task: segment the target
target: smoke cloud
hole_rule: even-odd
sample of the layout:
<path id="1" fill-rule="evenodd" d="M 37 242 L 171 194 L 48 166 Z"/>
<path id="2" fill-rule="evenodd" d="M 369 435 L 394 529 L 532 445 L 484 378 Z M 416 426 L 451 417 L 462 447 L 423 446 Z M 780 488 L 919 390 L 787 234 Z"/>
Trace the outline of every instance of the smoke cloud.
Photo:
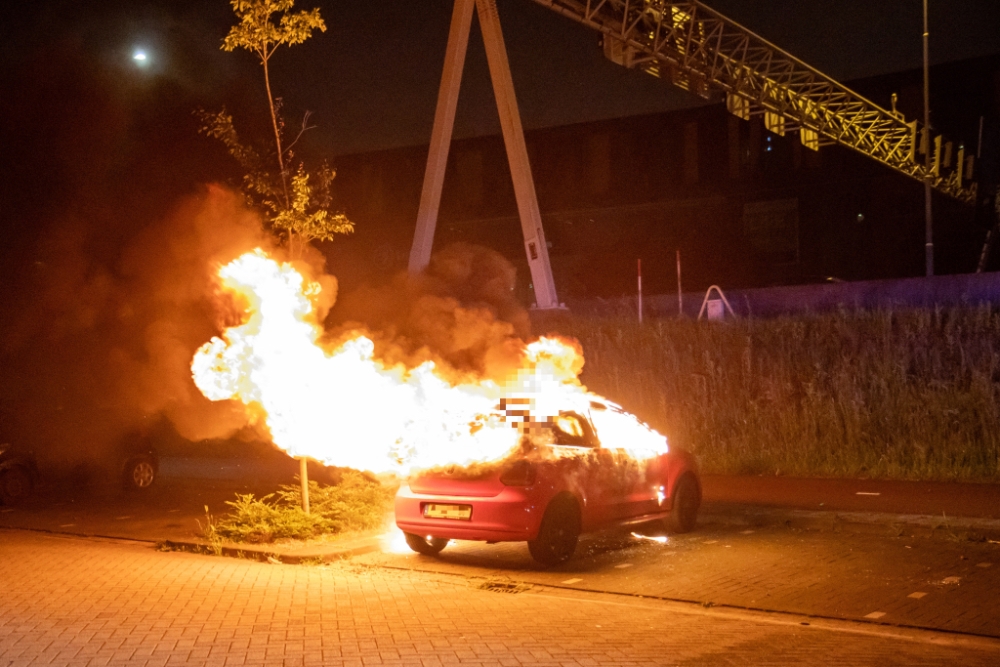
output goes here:
<path id="1" fill-rule="evenodd" d="M 40 236 L 33 273 L 24 277 L 19 307 L 3 328 L 4 383 L 0 399 L 9 436 L 68 464 L 98 456 L 126 438 L 159 429 L 165 417 L 181 436 L 191 441 L 228 437 L 248 425 L 248 412 L 236 401 L 209 402 L 192 382 L 190 363 L 197 348 L 243 317 L 242 306 L 218 290 L 217 268 L 259 246 L 281 261 L 283 253 L 262 228 L 258 217 L 244 207 L 239 195 L 221 186 L 206 186 L 200 194 L 183 199 L 170 214 L 135 233 L 110 263 L 99 260 L 90 248 L 95 229 L 70 216 Z M 501 382 L 524 362 L 524 340 L 531 334 L 528 314 L 513 297 L 514 269 L 501 255 L 487 248 L 460 244 L 440 250 L 422 276 L 398 275 L 385 287 L 360 289 L 337 302 L 337 280 L 326 272 L 322 254 L 311 249 L 294 262 L 300 271 L 323 286 L 317 305 L 321 322 L 328 312 L 329 343 L 362 329 L 376 341 L 376 356 L 389 365 L 402 364 L 410 368 L 433 359 L 446 375 L 494 379 Z"/>
<path id="2" fill-rule="evenodd" d="M 227 436 L 247 425 L 243 406 L 204 399 L 191 380 L 190 365 L 194 350 L 240 318 L 235 305 L 216 294 L 216 268 L 256 246 L 281 259 L 256 216 L 244 208 L 240 196 L 220 186 L 195 186 L 221 178 L 231 165 L 223 150 L 199 135 L 191 110 L 204 102 L 184 84 L 164 77 L 147 78 L 99 63 L 81 43 L 61 38 L 19 54 L 17 64 L 0 73 L 0 107 L 6 120 L 0 129 L 6 157 L 0 164 L 5 247 L 0 267 L 0 439 L 33 447 L 41 457 L 70 464 L 100 455 L 126 438 L 158 429 L 166 417 L 181 436 L 193 441 Z M 413 367 L 429 358 L 457 374 L 500 379 L 521 363 L 523 341 L 531 332 L 527 313 L 513 297 L 514 268 L 493 250 L 460 244 L 440 250 L 423 276 L 398 275 L 385 287 L 361 289 L 338 299 L 336 279 L 326 271 L 321 253 L 310 250 L 299 261 L 305 274 L 323 286 L 317 307 L 331 342 L 360 327 L 371 333 L 380 359 Z"/>
<path id="3" fill-rule="evenodd" d="M 383 287 L 363 287 L 343 296 L 333 309 L 327 323 L 331 330 L 351 331 L 360 328 L 366 330 L 376 344 L 375 355 L 390 364 L 401 363 L 411 367 L 429 359 L 459 374 L 499 380 L 521 365 L 524 341 L 531 335 L 531 323 L 527 312 L 514 297 L 515 269 L 507 259 L 492 249 L 458 242 L 434 254 L 424 274 L 415 276 L 402 271 Z"/>
<path id="4" fill-rule="evenodd" d="M 242 410 L 225 403 L 213 403 L 204 398 L 191 382 L 190 363 L 194 351 L 222 326 L 214 296 L 216 267 L 255 247 L 269 247 L 258 218 L 243 207 L 238 195 L 221 187 L 208 186 L 203 193 L 186 199 L 168 216 L 137 233 L 110 265 L 97 260 L 87 245 L 94 230 L 76 219 L 68 218 L 40 237 L 33 273 L 23 278 L 22 295 L 3 327 L 4 382 L 2 392 L 4 426 L 11 440 L 30 444 L 59 458 L 84 458 L 117 442 L 122 436 L 155 428 L 160 415 L 168 417 L 181 435 L 191 440 L 226 436 L 246 423 Z"/>

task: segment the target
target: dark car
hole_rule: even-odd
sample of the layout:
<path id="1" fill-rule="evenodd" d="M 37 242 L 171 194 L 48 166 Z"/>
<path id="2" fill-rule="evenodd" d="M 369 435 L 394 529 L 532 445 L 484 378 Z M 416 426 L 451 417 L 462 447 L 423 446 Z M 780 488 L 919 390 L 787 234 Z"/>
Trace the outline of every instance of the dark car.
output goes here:
<path id="1" fill-rule="evenodd" d="M 11 505 L 19 503 L 30 495 L 38 480 L 38 467 L 34 456 L 31 451 L 19 449 L 8 443 L 1 443 L 0 448 L 0 504 Z"/>
<path id="2" fill-rule="evenodd" d="M 74 459 L 63 458 L 50 452 L 44 459 L 40 455 L 42 479 L 46 481 L 53 481 L 78 491 L 102 489 L 121 489 L 127 492 L 144 492 L 154 485 L 159 475 L 159 455 L 152 438 L 131 434 L 122 438 L 111 446 L 98 447 L 76 453 Z"/>

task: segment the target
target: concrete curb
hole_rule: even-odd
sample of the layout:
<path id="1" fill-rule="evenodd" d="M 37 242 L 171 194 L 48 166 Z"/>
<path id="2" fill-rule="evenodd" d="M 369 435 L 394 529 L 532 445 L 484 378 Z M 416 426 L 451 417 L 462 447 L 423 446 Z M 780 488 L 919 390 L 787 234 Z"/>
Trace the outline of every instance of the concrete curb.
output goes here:
<path id="1" fill-rule="evenodd" d="M 977 541 L 1000 541 L 1000 520 L 929 515 L 834 511 L 820 511 L 762 507 L 752 505 L 714 504 L 705 508 L 699 518 L 699 525 L 724 525 L 754 527 L 781 525 L 793 528 L 841 532 L 900 535 L 905 533 L 950 539 Z"/>
<path id="2" fill-rule="evenodd" d="M 380 550 L 380 536 L 367 536 L 332 544 L 314 545 L 284 549 L 279 545 L 241 545 L 233 543 L 214 543 L 200 540 L 196 541 L 163 540 L 156 544 L 163 551 L 179 551 L 209 555 L 225 556 L 262 562 L 292 564 L 315 564 L 336 561 Z"/>

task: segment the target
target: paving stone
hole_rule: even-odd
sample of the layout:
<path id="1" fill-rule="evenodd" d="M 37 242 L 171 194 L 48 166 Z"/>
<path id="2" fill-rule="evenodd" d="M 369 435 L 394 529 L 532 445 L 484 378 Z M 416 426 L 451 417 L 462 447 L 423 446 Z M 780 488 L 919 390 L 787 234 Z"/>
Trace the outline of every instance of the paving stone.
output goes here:
<path id="1" fill-rule="evenodd" d="M 486 573 L 502 573 L 520 582 L 566 586 L 583 589 L 859 620 L 874 609 L 891 614 L 892 623 L 1000 637 L 1000 568 L 981 568 L 976 564 L 995 561 L 1000 551 L 998 544 L 908 536 L 844 534 L 766 527 L 733 542 L 733 549 L 720 549 L 718 545 L 743 528 L 701 529 L 696 533 L 669 537 L 665 545 L 623 536 L 583 538 L 578 557 L 556 568 L 541 568 L 533 563 L 524 545 L 459 542 L 448 547 L 437 560 L 412 554 L 370 554 L 358 557 L 357 562 L 481 577 Z M 916 590 L 935 596 L 933 606 L 906 598 Z M 614 566 L 628 562 L 632 566 L 626 574 Z M 981 612 L 976 614 L 959 614 L 966 609 Z"/>
<path id="2" fill-rule="evenodd" d="M 933 664 L 994 665 L 1000 661 L 1000 641 L 909 630 L 881 631 L 875 626 L 839 621 L 814 622 L 808 627 L 774 615 L 704 609 L 694 605 L 545 587 L 514 595 L 481 590 L 462 577 L 413 571 L 352 569 L 350 565 L 315 567 L 276 565 L 181 553 L 163 553 L 135 544 L 68 539 L 15 531 L 0 531 L 0 618 L 7 620 L 0 635 L 0 665 L 79 664 L 85 649 L 99 643 L 98 652 L 86 658 L 88 664 L 202 665 L 207 664 L 280 665 L 374 665 L 391 664 L 531 666 L 721 664 L 929 665 Z M 86 629 L 98 614 L 108 614 L 113 632 L 105 641 Z M 242 644 L 229 639 L 240 629 L 251 631 Z"/>

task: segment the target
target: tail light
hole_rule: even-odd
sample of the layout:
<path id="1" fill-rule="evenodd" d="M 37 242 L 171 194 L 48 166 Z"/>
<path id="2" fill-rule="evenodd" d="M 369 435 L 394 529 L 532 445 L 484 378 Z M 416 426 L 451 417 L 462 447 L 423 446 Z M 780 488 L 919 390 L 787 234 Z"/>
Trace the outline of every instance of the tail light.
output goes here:
<path id="1" fill-rule="evenodd" d="M 511 464 L 504 470 L 499 479 L 505 486 L 530 486 L 534 483 L 536 474 L 535 468 L 533 464 L 525 459 L 521 459 Z"/>

